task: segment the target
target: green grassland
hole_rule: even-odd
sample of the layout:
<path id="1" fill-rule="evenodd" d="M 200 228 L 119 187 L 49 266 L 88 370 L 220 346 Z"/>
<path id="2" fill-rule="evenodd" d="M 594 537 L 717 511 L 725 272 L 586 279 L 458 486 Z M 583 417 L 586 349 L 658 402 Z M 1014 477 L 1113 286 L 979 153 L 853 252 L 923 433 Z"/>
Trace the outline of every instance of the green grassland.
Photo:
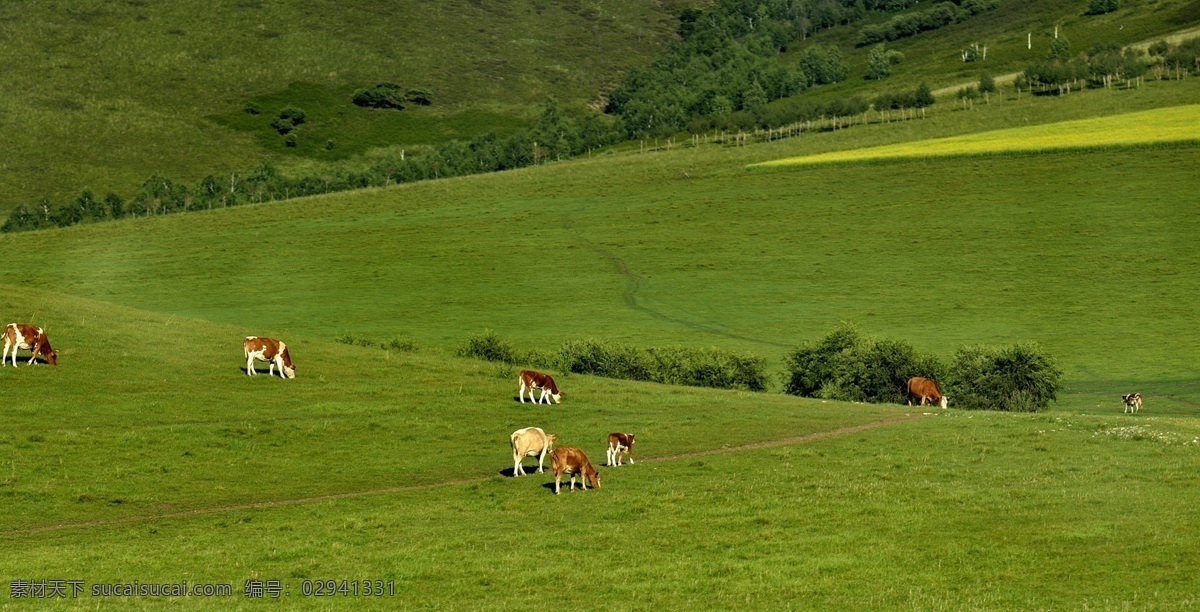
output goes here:
<path id="1" fill-rule="evenodd" d="M 57 202 L 87 188 L 130 195 L 154 171 L 190 182 L 209 174 L 250 168 L 267 159 L 284 163 L 300 154 L 325 159 L 377 146 L 381 139 L 398 146 L 426 144 L 433 138 L 469 136 L 529 121 L 549 95 L 578 107 L 593 100 L 629 67 L 649 63 L 670 39 L 681 3 L 518 0 L 459 0 L 401 3 L 367 0 L 324 2 L 225 0 L 218 2 L 113 2 L 105 0 L 36 2 L 21 0 L 0 5 L 0 46 L 5 68 L 0 75 L 0 140 L 6 144 L 0 170 L 0 209 L 47 196 Z M 401 113 L 371 112 L 349 103 L 353 90 L 383 81 L 432 90 L 435 106 L 419 110 L 419 125 Z M 268 125 L 283 106 L 300 106 L 313 117 L 300 133 L 297 150 L 289 150 Z M 242 112 L 248 101 L 262 105 L 262 115 L 251 116 Z"/>
<path id="2" fill-rule="evenodd" d="M 1193 104 L 1200 84 L 1191 79 L 1127 90 L 1001 102 L 915 121 L 876 124 L 744 147 L 716 146 L 606 155 L 515 171 L 221 210 L 0 236 L 6 272 L 0 306 L 6 318 L 44 325 L 60 354 L 60 365 L 0 369 L 7 416 L 0 432 L 1 580 L 57 579 L 115 582 L 284 580 L 291 604 L 324 609 L 342 601 L 300 597 L 305 578 L 394 580 L 397 596 L 342 604 L 372 607 L 601 608 L 620 600 L 635 608 L 1195 608 L 1199 582 L 1194 570 L 1200 459 L 1197 376 L 1198 222 L 1192 206 L 1200 148 L 1110 150 L 747 171 L 747 164 L 788 157 Z M 1051 412 L 1025 415 L 932 411 L 798 399 L 780 394 L 703 390 L 560 374 L 564 404 L 534 407 L 516 402 L 515 368 L 452 356 L 467 335 L 490 329 L 522 348 L 550 348 L 580 337 L 753 350 L 778 370 L 788 348 L 822 335 L 843 320 L 944 357 L 963 343 L 1037 341 L 1060 361 L 1067 388 Z M 510 431 L 539 425 L 602 462 L 604 433 L 624 429 L 638 434 L 637 465 L 603 470 L 601 490 L 552 496 L 546 475 L 508 479 Z M 278 336 L 291 345 L 299 378 L 245 377 L 240 341 L 247 334 Z M 334 340 L 343 333 L 416 342 L 412 352 L 348 346 Z M 1147 397 L 1143 414 L 1123 416 L 1118 395 L 1138 389 Z M 235 600 L 175 600 L 188 607 L 257 607 L 239 594 Z M 831 432 L 835 434 L 756 449 L 738 446 Z M 125 604 L 154 608 L 161 600 L 136 599 Z M 85 597 L 60 607 L 95 607 Z"/>

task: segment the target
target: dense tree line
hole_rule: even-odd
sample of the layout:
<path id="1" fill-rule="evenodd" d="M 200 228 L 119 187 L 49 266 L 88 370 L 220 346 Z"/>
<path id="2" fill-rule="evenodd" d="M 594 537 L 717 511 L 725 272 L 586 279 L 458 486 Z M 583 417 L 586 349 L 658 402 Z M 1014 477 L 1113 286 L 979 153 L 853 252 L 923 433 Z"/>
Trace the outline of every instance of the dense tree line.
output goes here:
<path id="1" fill-rule="evenodd" d="M 1072 88 L 1087 85 L 1094 87 L 1110 87 L 1117 81 L 1129 81 L 1143 76 L 1152 69 L 1158 78 L 1179 78 L 1200 70 L 1200 38 L 1193 38 L 1174 45 L 1160 41 L 1149 46 L 1147 52 L 1134 48 L 1123 48 L 1111 43 L 1098 43 L 1086 52 L 1076 55 L 1071 52 L 1069 40 L 1061 36 L 1053 42 L 1046 58 L 1029 66 L 1018 81 L 1018 86 L 1026 86 L 1037 89 L 1044 93 L 1069 93 Z"/>
<path id="2" fill-rule="evenodd" d="M 882 23 L 863 26 L 860 30 L 856 45 L 862 46 L 909 37 L 924 32 L 938 29 L 947 25 L 964 21 L 975 15 L 996 8 L 998 4 L 997 0 L 961 0 L 961 2 L 940 2 L 927 9 L 897 15 Z"/>
<path id="3" fill-rule="evenodd" d="M 915 4 L 915 0 L 718 0 L 705 11 L 690 8 L 681 15 L 680 39 L 664 56 L 646 69 L 632 71 L 608 97 L 607 111 L 621 119 L 621 126 L 628 138 L 660 137 L 676 133 L 700 119 L 700 124 L 720 125 L 738 111 L 751 113 L 773 101 L 798 94 L 813 86 L 843 81 L 850 73 L 837 47 L 814 46 L 804 50 L 795 65 L 784 65 L 778 56 L 813 32 L 858 21 L 871 11 L 898 11 Z"/>

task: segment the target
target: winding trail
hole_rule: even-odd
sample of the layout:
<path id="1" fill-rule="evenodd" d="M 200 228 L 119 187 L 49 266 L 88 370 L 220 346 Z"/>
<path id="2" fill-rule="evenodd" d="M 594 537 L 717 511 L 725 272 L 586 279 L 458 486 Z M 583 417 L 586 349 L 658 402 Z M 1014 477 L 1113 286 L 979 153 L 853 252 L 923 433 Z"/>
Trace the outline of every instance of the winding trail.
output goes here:
<path id="1" fill-rule="evenodd" d="M 170 519 L 222 514 L 241 511 L 301 505 L 330 501 L 413 491 L 427 490 L 486 482 L 494 476 L 489 475 L 416 485 L 400 486 L 307 497 L 264 501 L 233 505 L 154 514 L 138 515 L 112 519 L 38 526 L 4 531 L 0 531 L 0 537 L 15 536 L 139 523 Z M 642 459 L 638 463 L 658 463 L 801 443 L 837 436 L 848 435 L 876 428 L 900 424 L 922 418 L 922 413 L 911 413 L 876 421 L 798 436 L 706 450 Z"/>
<path id="2" fill-rule="evenodd" d="M 573 234 L 582 247 L 606 259 L 627 282 L 623 296 L 624 303 L 627 307 L 658 320 L 673 324 L 691 330 L 741 341 L 783 348 L 793 348 L 794 344 L 783 343 L 770 340 L 731 333 L 712 325 L 697 322 L 669 315 L 662 311 L 648 307 L 639 301 L 638 296 L 645 278 L 632 271 L 623 259 L 610 250 L 599 245 L 586 237 L 575 226 L 570 213 L 563 213 L 561 225 L 563 229 Z"/>

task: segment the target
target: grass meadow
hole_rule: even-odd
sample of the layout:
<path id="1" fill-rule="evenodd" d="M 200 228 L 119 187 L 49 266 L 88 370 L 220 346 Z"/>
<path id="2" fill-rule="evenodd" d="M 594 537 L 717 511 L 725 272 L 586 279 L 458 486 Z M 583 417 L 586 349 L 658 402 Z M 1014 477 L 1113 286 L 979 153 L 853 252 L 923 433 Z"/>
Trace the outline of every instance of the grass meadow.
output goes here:
<path id="1" fill-rule="evenodd" d="M 746 165 L 787 157 L 1177 106 L 1195 99 L 1191 80 L 1059 99 L 1007 101 L 926 120 L 882 124 L 743 147 L 708 146 L 642 154 L 617 153 L 516 171 L 230 209 L 0 236 L 6 271 L 0 306 L 6 318 L 43 325 L 60 353 L 60 365 L 0 369 L 6 417 L 0 432 L 0 579 L 232 583 L 236 598 L 175 600 L 186 607 L 259 607 L 239 593 L 246 579 L 282 580 L 295 607 L 448 608 L 642 608 L 1191 609 L 1197 605 L 1196 552 L 1200 448 L 1197 309 L 1200 226 L 1192 206 L 1200 148 L 1097 150 L 747 171 Z M 823 402 L 767 393 L 704 390 L 559 374 L 564 404 L 537 407 L 516 402 L 515 368 L 452 356 L 468 335 L 489 329 L 522 348 L 548 348 L 582 337 L 742 349 L 764 355 L 777 371 L 788 348 L 822 335 L 843 320 L 945 357 L 962 344 L 1037 341 L 1059 360 L 1067 387 L 1049 413 L 1009 414 Z M 637 465 L 602 469 L 602 489 L 553 496 L 545 474 L 512 480 L 507 435 L 534 424 L 602 463 L 604 434 L 622 429 L 638 434 Z M 240 341 L 247 334 L 278 336 L 291 346 L 299 378 L 245 377 Z M 397 595 L 376 599 L 306 598 L 300 584 L 318 579 L 394 581 Z M 412 341 L 414 351 L 389 351 L 338 343 L 344 335 Z M 19 602 L 2 592 L 5 607 L 96 607 L 99 599 Z M 1141 415 L 1122 415 L 1119 395 L 1137 390 L 1147 399 Z M 158 607 L 162 599 L 121 601 L 130 607 Z"/>
<path id="2" fill-rule="evenodd" d="M 629 67 L 648 64 L 667 44 L 682 4 L 678 2 L 516 0 L 503 2 L 459 0 L 400 4 L 378 0 L 338 2 L 223 0 L 216 2 L 112 2 L 107 0 L 17 1 L 0 4 L 0 58 L 6 69 L 0 72 L 0 139 L 6 146 L 0 165 L 0 198 L 4 212 L 46 196 L 56 203 L 77 196 L 85 187 L 102 195 L 111 190 L 127 198 L 155 171 L 190 184 L 209 174 L 248 170 L 267 160 L 284 166 L 301 156 L 331 160 L 378 144 L 380 136 L 399 146 L 428 144 L 431 138 L 466 137 L 535 118 L 548 95 L 577 107 L 590 102 Z M 385 81 L 432 90 L 436 104 L 420 111 L 417 123 L 405 113 L 369 112 L 349 103 L 354 90 Z M 300 106 L 312 120 L 297 132 L 299 146 L 291 150 L 268 125 L 283 106 Z M 252 117 L 241 112 L 249 102 L 261 104 L 263 114 Z"/>

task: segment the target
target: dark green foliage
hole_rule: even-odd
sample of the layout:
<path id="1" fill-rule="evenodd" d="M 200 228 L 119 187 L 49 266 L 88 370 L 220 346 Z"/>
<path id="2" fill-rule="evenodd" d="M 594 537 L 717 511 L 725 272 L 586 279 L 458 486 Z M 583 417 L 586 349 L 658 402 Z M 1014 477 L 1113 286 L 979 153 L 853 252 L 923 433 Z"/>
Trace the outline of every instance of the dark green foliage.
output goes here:
<path id="1" fill-rule="evenodd" d="M 910 92 L 886 92 L 879 95 L 872 101 L 871 105 L 876 111 L 911 108 L 925 108 L 931 105 L 936 101 L 930 88 L 927 83 L 923 82 Z"/>
<path id="2" fill-rule="evenodd" d="M 359 89 L 353 94 L 352 101 L 355 105 L 366 108 L 402 110 L 406 101 L 406 96 L 402 87 L 398 83 L 378 83 L 374 88 Z"/>
<path id="3" fill-rule="evenodd" d="M 849 74 L 849 69 L 843 58 L 839 49 L 835 46 L 827 46 L 813 45 L 802 52 L 798 61 L 798 69 L 805 74 L 811 84 L 815 85 L 836 83 L 845 80 Z"/>
<path id="4" fill-rule="evenodd" d="M 841 354 L 864 341 L 861 334 L 855 326 L 843 325 L 821 339 L 798 348 L 788 357 L 784 393 L 814 398 L 823 386 L 837 377 L 837 365 Z"/>
<path id="5" fill-rule="evenodd" d="M 276 118 L 272 120 L 270 126 L 282 135 L 288 135 L 297 127 L 305 122 L 307 117 L 303 110 L 293 107 L 286 107 L 281 110 Z M 295 146 L 293 144 L 288 146 Z"/>
<path id="6" fill-rule="evenodd" d="M 763 391 L 767 386 L 766 364 L 764 359 L 750 354 L 715 348 L 661 347 L 643 348 L 628 344 L 589 339 L 564 343 L 558 354 L 559 368 L 574 373 L 589 374 L 613 378 L 692 386 Z"/>
<path id="7" fill-rule="evenodd" d="M 993 76 L 987 72 L 981 73 L 978 85 L 978 90 L 982 93 L 995 93 L 997 90 L 996 84 Z"/>
<path id="8" fill-rule="evenodd" d="M 878 80 L 890 76 L 891 72 L 891 66 L 900 62 L 904 59 L 903 53 L 895 50 L 888 50 L 882 44 L 874 46 L 868 54 L 868 68 L 865 78 L 869 80 Z"/>
<path id="9" fill-rule="evenodd" d="M 408 101 L 421 106 L 428 106 L 433 104 L 433 95 L 430 90 L 423 88 L 410 88 L 405 93 L 405 99 Z"/>
<path id="10" fill-rule="evenodd" d="M 244 112 L 251 115 L 257 115 L 261 113 L 261 106 L 256 102 L 250 101 L 245 104 L 243 108 Z"/>
<path id="11" fill-rule="evenodd" d="M 915 108 L 926 108 L 934 104 L 936 100 L 929 85 L 926 82 L 922 81 L 913 92 L 913 100 Z"/>
<path id="12" fill-rule="evenodd" d="M 1152 56 L 1157 57 L 1161 57 L 1166 55 L 1170 47 L 1168 42 L 1165 40 L 1161 40 L 1151 44 L 1148 48 L 1148 53 Z"/>
<path id="13" fill-rule="evenodd" d="M 679 32 L 683 40 L 671 48 L 665 56 L 646 69 L 631 71 L 609 97 L 607 111 L 621 118 L 627 137 L 667 136 L 690 126 L 740 127 L 761 122 L 759 116 L 729 118 L 736 111 L 754 112 L 772 102 L 803 92 L 810 86 L 845 81 L 850 71 L 836 46 L 813 45 L 803 50 L 793 70 L 779 64 L 779 54 L 814 32 L 860 20 L 868 10 L 894 11 L 911 5 L 909 1 L 881 2 L 854 0 L 809 0 L 754 2 L 739 0 L 719 0 L 703 11 L 689 7 L 681 16 Z"/>
<path id="14" fill-rule="evenodd" d="M 1030 412 L 1046 409 L 1061 387 L 1062 372 L 1057 368 L 1054 360 L 1033 343 L 999 347 L 973 346 L 960 348 L 954 356 L 949 383 L 944 390 L 954 407 Z"/>
<path id="15" fill-rule="evenodd" d="M 998 4 L 997 0 L 966 0 L 960 4 L 949 2 L 936 3 L 929 9 L 896 15 L 884 23 L 867 25 L 861 28 L 856 44 L 862 46 L 909 37 L 927 31 L 935 30 L 950 24 L 964 21 L 974 15 L 996 8 Z"/>
<path id="16" fill-rule="evenodd" d="M 1071 58 L 1070 43 L 1066 36 L 1057 36 L 1051 43 L 1046 58 L 1047 60 L 1051 61 L 1068 62 Z"/>
<path id="17" fill-rule="evenodd" d="M 785 392 L 789 394 L 838 400 L 879 403 L 903 403 L 907 393 L 907 381 L 914 376 L 923 376 L 939 380 L 943 366 L 935 358 L 918 354 L 912 346 L 902 341 L 865 338 L 855 327 L 844 325 L 822 339 L 796 349 L 788 358 L 788 370 L 785 374 Z"/>
<path id="18" fill-rule="evenodd" d="M 472 357 L 490 361 L 514 364 L 518 362 L 517 353 L 508 343 L 504 342 L 490 329 L 482 333 L 468 337 L 466 344 L 458 350 L 457 355 L 464 357 Z"/>
<path id="19" fill-rule="evenodd" d="M 1095 15 L 1104 14 L 1116 11 L 1119 7 L 1119 0 L 1089 0 L 1088 8 L 1088 14 Z"/>

